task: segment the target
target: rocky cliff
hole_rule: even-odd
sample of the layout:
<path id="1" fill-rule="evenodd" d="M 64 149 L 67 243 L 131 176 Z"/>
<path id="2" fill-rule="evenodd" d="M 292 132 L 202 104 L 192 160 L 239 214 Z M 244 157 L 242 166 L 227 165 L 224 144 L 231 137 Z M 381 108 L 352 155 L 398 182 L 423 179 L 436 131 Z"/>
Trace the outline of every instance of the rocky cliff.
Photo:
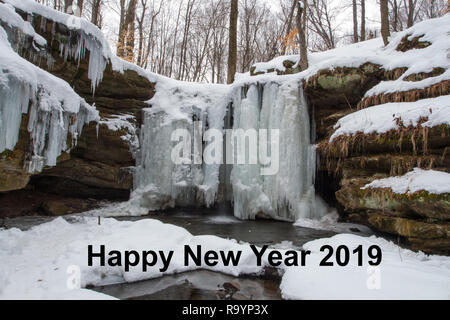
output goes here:
<path id="1" fill-rule="evenodd" d="M 28 115 L 24 113 L 18 142 L 13 150 L 6 150 L 0 156 L 0 201 L 6 214 L 12 215 L 21 214 L 21 208 L 7 210 L 9 202 L 18 195 L 11 191 L 27 188 L 32 195 L 33 190 L 39 190 L 39 196 L 29 196 L 34 199 L 26 202 L 24 212 L 63 214 L 70 212 L 84 211 L 86 205 L 79 208 L 68 206 L 64 209 L 52 210 L 48 209 L 47 198 L 56 201 L 54 196 L 58 194 L 61 203 L 65 202 L 66 197 L 86 199 L 78 202 L 96 203 L 92 199 L 104 199 L 119 200 L 128 199 L 133 183 L 131 167 L 135 165 L 134 152 L 136 147 L 137 131 L 141 121 L 141 109 L 150 106 L 145 103 L 154 96 L 154 84 L 134 70 L 113 70 L 112 61 L 107 61 L 103 77 L 97 87 L 93 86 L 89 75 L 90 69 L 89 65 L 91 53 L 87 47 L 83 55 L 68 55 L 63 52 L 68 47 L 72 49 L 79 45 L 83 35 L 79 30 L 69 29 L 65 24 L 37 14 L 31 14 L 15 8 L 24 21 L 30 22 L 36 32 L 46 40 L 46 45 L 39 48 L 33 45 L 33 38 L 6 21 L 1 20 L 0 24 L 7 32 L 11 42 L 15 42 L 15 49 L 23 58 L 70 84 L 76 93 L 100 112 L 100 121 L 92 122 L 84 127 L 75 147 L 68 153 L 63 153 L 57 160 L 57 166 L 45 167 L 40 173 L 29 173 L 23 164 L 30 153 L 30 139 L 27 131 Z M 39 198 L 43 201 L 34 201 Z"/>

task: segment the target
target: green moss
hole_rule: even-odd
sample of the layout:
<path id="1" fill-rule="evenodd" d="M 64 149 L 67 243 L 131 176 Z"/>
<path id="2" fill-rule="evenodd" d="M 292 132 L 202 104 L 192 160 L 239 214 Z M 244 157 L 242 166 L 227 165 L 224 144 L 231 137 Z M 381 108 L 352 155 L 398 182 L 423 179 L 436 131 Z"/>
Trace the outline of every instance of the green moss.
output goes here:
<path id="1" fill-rule="evenodd" d="M 0 153 L 0 159 L 5 159 L 11 157 L 13 155 L 13 151 L 8 149 L 4 150 L 4 151 Z"/>
<path id="2" fill-rule="evenodd" d="M 318 83 L 323 89 L 328 90 L 337 90 L 353 84 L 354 83 L 360 83 L 362 78 L 361 75 L 357 74 L 349 74 L 351 75 L 346 75 L 341 77 L 339 76 L 320 76 L 317 80 Z"/>

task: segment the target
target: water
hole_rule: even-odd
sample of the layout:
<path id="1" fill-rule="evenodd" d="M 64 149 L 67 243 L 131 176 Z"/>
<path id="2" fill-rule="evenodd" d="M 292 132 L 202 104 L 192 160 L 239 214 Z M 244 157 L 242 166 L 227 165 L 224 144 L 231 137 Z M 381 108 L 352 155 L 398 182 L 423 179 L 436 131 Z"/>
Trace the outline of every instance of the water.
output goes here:
<path id="1" fill-rule="evenodd" d="M 94 290 L 120 299 L 137 300 L 207 300 L 224 299 L 223 284 L 233 282 L 240 286 L 239 295 L 248 299 L 257 300 L 281 300 L 281 294 L 279 288 L 280 280 L 276 279 L 262 279 L 251 277 L 236 278 L 231 276 L 204 270 L 200 270 L 151 280 L 128 284 L 119 284 L 93 288 Z"/>

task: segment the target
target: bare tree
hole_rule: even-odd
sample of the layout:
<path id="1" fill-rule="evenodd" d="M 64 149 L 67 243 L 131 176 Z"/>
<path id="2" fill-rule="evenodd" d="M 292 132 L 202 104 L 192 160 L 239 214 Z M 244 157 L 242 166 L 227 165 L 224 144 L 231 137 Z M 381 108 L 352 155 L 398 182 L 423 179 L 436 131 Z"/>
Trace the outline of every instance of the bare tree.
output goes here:
<path id="1" fill-rule="evenodd" d="M 388 0 L 380 0 L 380 4 L 381 24 L 381 32 L 384 43 L 386 46 L 388 43 L 388 39 L 390 35 L 389 24 L 389 15 Z"/>
<path id="2" fill-rule="evenodd" d="M 91 22 L 97 26 L 99 27 L 100 25 L 100 16 L 101 4 L 102 0 L 92 0 L 91 15 Z"/>
<path id="3" fill-rule="evenodd" d="M 358 15 L 357 9 L 357 5 L 356 0 L 352 0 L 353 19 L 353 43 L 357 43 L 359 41 L 358 32 L 358 19 L 357 15 Z"/>
<path id="4" fill-rule="evenodd" d="M 327 0 L 310 0 L 308 7 L 309 10 L 307 16 L 309 24 L 309 30 L 312 31 L 313 36 L 309 35 L 313 40 L 311 46 L 313 50 L 323 51 L 335 48 L 336 46 L 336 37 L 334 25 L 335 16 L 335 12 L 330 9 L 329 5 Z M 320 41 L 314 41 L 317 37 Z"/>
<path id="5" fill-rule="evenodd" d="M 229 39 L 228 62 L 228 74 L 227 83 L 233 83 L 235 78 L 235 74 L 237 69 L 237 32 L 238 10 L 238 0 L 231 0 L 230 14 L 229 33 Z"/>
<path id="6" fill-rule="evenodd" d="M 120 27 L 119 39 L 117 45 L 117 55 L 129 61 L 133 61 L 134 56 L 135 32 L 135 24 L 137 0 L 129 0 L 128 7 L 124 16 L 123 23 Z"/>
<path id="7" fill-rule="evenodd" d="M 64 0 L 64 12 L 68 12 L 69 6 L 70 8 L 73 4 L 73 0 Z M 72 14 L 73 14 L 73 12 L 69 12 Z"/>
<path id="8" fill-rule="evenodd" d="M 306 70 L 308 67 L 307 46 L 306 35 L 306 16 L 307 12 L 306 0 L 302 0 L 297 2 L 297 12 L 296 21 L 299 39 L 299 45 L 300 55 L 299 66 L 300 70 Z"/>
<path id="9" fill-rule="evenodd" d="M 366 39 L 366 21 L 365 4 L 365 0 L 361 0 L 361 26 L 360 39 L 361 41 L 365 41 Z"/>

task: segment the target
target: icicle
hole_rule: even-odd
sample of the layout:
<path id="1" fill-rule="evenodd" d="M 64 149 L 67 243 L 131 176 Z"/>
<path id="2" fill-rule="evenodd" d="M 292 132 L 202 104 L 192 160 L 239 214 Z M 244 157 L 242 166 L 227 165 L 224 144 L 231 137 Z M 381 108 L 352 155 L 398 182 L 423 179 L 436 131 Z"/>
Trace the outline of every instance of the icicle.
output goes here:
<path id="1" fill-rule="evenodd" d="M 233 165 L 232 178 L 235 216 L 242 219 L 254 219 L 258 214 L 272 217 L 276 219 L 293 221 L 299 218 L 318 218 L 321 213 L 315 210 L 315 193 L 314 189 L 315 161 L 315 150 L 311 143 L 309 117 L 306 103 L 301 86 L 298 82 L 288 82 L 282 84 L 268 83 L 262 88 L 255 85 L 251 85 L 244 99 L 235 98 L 235 119 L 234 128 L 251 129 L 279 129 L 280 134 L 279 149 L 279 171 L 274 175 L 261 176 L 260 171 L 260 165 L 243 164 L 245 165 Z M 239 97 L 243 88 L 238 88 L 235 96 Z"/>

